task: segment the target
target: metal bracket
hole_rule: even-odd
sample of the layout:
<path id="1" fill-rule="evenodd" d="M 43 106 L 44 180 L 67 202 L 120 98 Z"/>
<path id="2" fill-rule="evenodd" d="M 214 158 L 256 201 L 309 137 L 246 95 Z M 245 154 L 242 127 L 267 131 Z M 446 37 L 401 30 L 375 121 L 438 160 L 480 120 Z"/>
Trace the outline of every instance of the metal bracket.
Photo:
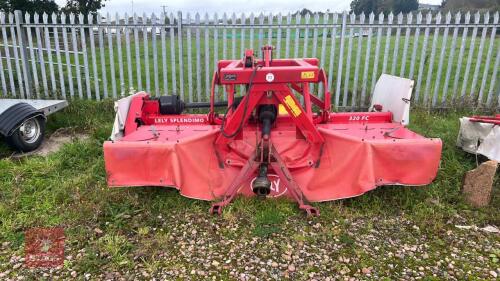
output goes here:
<path id="1" fill-rule="evenodd" d="M 274 171 L 286 185 L 293 199 L 299 204 L 299 208 L 305 211 L 308 216 L 319 216 L 319 209 L 316 208 L 308 204 L 299 186 L 293 178 L 290 172 L 276 150 L 272 143 L 269 143 L 270 151 L 270 164 Z M 250 178 L 255 172 L 259 166 L 260 163 L 254 160 L 256 156 L 260 156 L 259 149 L 256 149 L 252 156 L 226 190 L 222 200 L 213 204 L 210 209 L 210 214 L 222 214 L 223 208 L 232 202 L 242 184 Z"/>

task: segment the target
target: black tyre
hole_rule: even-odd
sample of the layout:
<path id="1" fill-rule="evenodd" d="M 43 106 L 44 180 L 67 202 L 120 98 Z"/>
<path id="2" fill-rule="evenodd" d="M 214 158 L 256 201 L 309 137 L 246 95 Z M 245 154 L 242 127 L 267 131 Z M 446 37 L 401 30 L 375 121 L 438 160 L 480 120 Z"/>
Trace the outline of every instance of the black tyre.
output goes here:
<path id="1" fill-rule="evenodd" d="M 13 132 L 14 133 L 6 138 L 7 143 L 13 148 L 22 152 L 27 152 L 32 151 L 36 149 L 40 146 L 43 141 L 45 132 L 45 119 L 41 116 L 24 120 L 20 127 Z"/>

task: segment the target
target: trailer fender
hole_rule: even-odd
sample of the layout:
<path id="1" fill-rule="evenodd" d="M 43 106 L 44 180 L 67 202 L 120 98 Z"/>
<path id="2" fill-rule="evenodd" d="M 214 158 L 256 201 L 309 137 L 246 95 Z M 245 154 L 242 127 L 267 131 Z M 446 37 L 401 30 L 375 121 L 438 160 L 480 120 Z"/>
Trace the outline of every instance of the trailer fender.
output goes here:
<path id="1" fill-rule="evenodd" d="M 21 125 L 24 120 L 36 117 L 40 117 L 46 119 L 46 118 L 42 111 L 37 110 L 32 106 L 26 103 L 19 103 L 12 106 L 0 114 L 0 134 L 4 136 L 8 136 L 12 135 L 15 130 Z"/>

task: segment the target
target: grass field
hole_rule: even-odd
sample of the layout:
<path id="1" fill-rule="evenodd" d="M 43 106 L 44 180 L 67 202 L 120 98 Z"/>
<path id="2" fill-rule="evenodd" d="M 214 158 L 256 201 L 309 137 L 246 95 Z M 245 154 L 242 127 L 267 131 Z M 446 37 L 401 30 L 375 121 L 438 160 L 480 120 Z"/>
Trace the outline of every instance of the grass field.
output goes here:
<path id="1" fill-rule="evenodd" d="M 411 70 L 411 58 L 414 47 L 417 43 L 413 73 L 413 79 L 417 81 L 422 56 L 421 52 L 424 46 L 424 36 L 419 36 L 417 41 L 414 36 L 410 37 L 406 59 L 402 61 L 404 42 L 404 36 L 401 37 L 397 46 L 397 57 L 393 58 L 396 45 L 396 36 L 392 35 L 388 40 L 384 29 L 381 36 L 378 56 L 376 50 L 376 29 L 370 43 L 370 56 L 368 66 L 365 95 L 369 96 L 372 91 L 375 82 L 384 69 L 384 61 L 386 61 L 384 73 L 391 73 L 408 78 Z M 450 100 L 454 90 L 455 75 L 460 68 L 456 95 L 460 96 L 463 90 L 467 96 L 477 97 L 486 64 L 486 46 L 481 58 L 477 59 L 480 39 L 476 37 L 469 74 L 465 78 L 465 71 L 471 45 L 471 38 L 467 37 L 462 62 L 458 64 L 459 48 L 462 38 L 458 37 L 456 50 L 451 65 L 450 82 L 445 96 Z M 349 67 L 349 86 L 346 93 L 345 81 L 348 53 L 349 39 L 346 39 L 343 57 L 343 71 L 341 79 L 340 105 L 351 105 L 353 96 L 356 65 L 358 65 L 358 79 L 355 104 L 360 103 L 364 74 L 368 38 L 363 36 L 361 44 L 356 36 L 352 39 L 351 60 Z M 442 99 L 444 82 L 451 51 L 452 39 L 450 35 L 445 40 L 441 34 L 436 41 L 435 58 L 428 86 L 427 81 L 430 65 L 430 59 L 433 42 L 432 36 L 428 39 L 422 71 L 421 85 L 418 89 L 420 102 L 427 91 L 431 98 L 434 94 L 434 87 L 436 83 L 441 48 L 446 41 L 440 80 L 437 95 L 439 103 Z M 206 74 L 206 47 L 204 43 L 204 33 L 200 31 L 200 64 L 196 65 L 197 55 L 196 40 L 194 32 L 192 36 L 191 56 L 192 62 L 192 95 L 195 100 L 199 97 L 205 98 L 209 92 L 212 72 L 215 67 L 213 61 L 214 56 L 215 42 L 210 34 L 208 50 L 209 58 L 209 80 Z M 315 53 L 313 47 L 313 43 L 311 39 L 304 46 L 304 38 L 299 39 L 297 49 L 294 38 L 290 40 L 289 53 L 291 57 L 316 57 L 321 58 L 322 46 L 321 31 L 318 36 L 318 43 Z M 223 43 L 220 38 L 217 43 L 218 58 L 241 58 L 241 41 L 228 39 L 226 57 L 223 53 Z M 146 74 L 144 62 L 144 44 L 133 42 L 130 47 L 132 51 L 132 62 L 131 66 L 133 79 L 137 80 L 137 64 L 134 54 L 137 44 L 140 49 L 142 86 L 146 87 Z M 337 80 L 339 76 L 338 72 L 340 45 L 340 39 L 336 37 L 332 71 L 333 79 L 330 91 L 335 92 Z M 188 83 L 188 63 L 187 40 L 183 40 L 184 86 L 184 91 L 187 100 L 190 90 Z M 148 48 L 151 91 L 155 93 L 153 48 L 150 42 Z M 158 87 L 163 94 L 164 87 L 161 56 L 161 45 L 158 41 L 157 46 L 158 54 L 157 59 L 159 71 L 158 76 Z M 328 73 L 330 69 L 331 47 L 332 43 L 331 38 L 327 38 L 325 50 L 325 57 L 321 63 Z M 493 63 L 489 63 L 486 84 L 485 88 L 488 92 L 493 69 Z M 114 51 L 117 87 L 120 91 L 119 83 L 117 48 L 115 46 Z M 130 85 L 127 71 L 129 66 L 124 64 L 126 68 L 124 72 L 123 88 L 127 89 Z M 473 90 L 471 86 L 476 66 L 479 65 L 478 72 L 479 80 Z M 280 57 L 285 57 L 285 37 L 281 41 Z M 167 40 L 167 68 L 171 69 L 169 43 Z M 167 73 L 169 90 L 172 91 L 172 73 Z M 360 64 L 356 63 L 357 51 L 361 47 Z M 259 49 L 259 40 L 255 37 L 254 42 L 255 50 Z M 496 38 L 493 46 L 500 47 L 500 39 Z M 174 92 L 179 92 L 179 78 L 177 78 L 177 88 Z M 278 40 L 273 37 L 272 44 L 276 46 Z M 263 38 L 262 43 L 267 45 L 268 39 Z M 235 56 L 231 56 L 234 42 Z M 385 48 L 388 43 L 387 58 L 385 54 Z M 249 38 L 245 38 L 245 44 L 249 44 Z M 309 39 L 314 35 L 310 29 Z M 197 76 L 198 66 L 201 77 Z M 121 50 L 124 54 L 125 49 L 124 44 Z M 123 61 L 126 62 L 126 56 L 123 54 Z M 106 60 L 108 70 L 110 61 Z M 378 63 L 374 72 L 376 59 Z M 134 81 L 135 89 L 138 82 Z M 485 45 L 489 44 L 488 38 Z"/>
<path id="2" fill-rule="evenodd" d="M 485 77 L 485 84 L 482 102 L 486 102 L 494 67 L 494 59 L 500 44 L 500 39 L 497 35 L 493 41 L 492 56 L 488 62 L 487 58 L 490 42 L 489 30 L 485 39 L 481 57 L 479 57 L 481 37 L 481 30 L 477 34 L 475 41 L 471 39 L 472 29 L 468 30 L 462 59 L 458 60 L 462 41 L 462 30 L 458 34 L 454 55 L 451 59 L 453 27 L 445 39 L 442 28 L 436 39 L 434 64 L 430 61 L 434 35 L 431 29 L 427 44 L 424 49 L 424 29 L 420 29 L 420 36 L 410 35 L 406 59 L 402 60 L 405 41 L 405 28 L 401 29 L 401 37 L 396 45 L 396 29 L 392 28 L 392 34 L 388 38 L 386 29 L 381 29 L 380 48 L 376 53 L 377 29 L 374 27 L 371 42 L 364 36 L 360 43 L 357 37 L 346 37 L 343 55 L 343 67 L 339 100 L 339 106 L 366 103 L 369 99 L 361 100 L 362 88 L 365 83 L 365 97 L 369 96 L 379 75 L 383 72 L 405 77 L 409 77 L 412 71 L 412 79 L 416 80 L 416 95 L 421 103 L 425 95 L 429 96 L 428 103 L 435 95 L 438 106 L 444 98 L 450 104 L 452 96 L 459 97 L 463 95 L 472 98 L 465 101 L 477 100 L 483 77 Z M 101 56 L 97 33 L 95 37 L 96 47 L 96 71 L 93 67 L 89 38 L 86 39 L 87 45 L 90 90 L 92 96 L 96 97 L 94 72 L 98 75 L 99 95 L 104 96 L 105 87 L 109 96 L 113 96 L 112 81 L 116 83 L 117 95 L 128 92 L 129 88 L 161 94 L 168 92 L 184 92 L 184 98 L 189 101 L 189 95 L 195 100 L 204 100 L 208 96 L 211 76 L 215 68 L 214 62 L 215 58 L 240 58 L 242 41 L 240 37 L 232 39 L 232 29 L 227 29 L 227 52 L 223 53 L 223 30 L 218 30 L 218 40 L 214 39 L 213 30 L 210 30 L 207 38 L 204 29 L 199 30 L 199 49 L 197 43 L 197 29 L 191 29 L 191 76 L 189 74 L 187 33 L 183 35 L 183 70 L 184 84 L 181 88 L 179 65 L 178 40 L 173 41 L 176 60 L 175 89 L 173 85 L 174 75 L 171 62 L 171 39 L 167 33 L 165 44 L 167 71 L 163 69 L 162 45 L 160 35 L 156 37 L 156 57 L 154 56 L 152 38 L 149 32 L 146 46 L 142 32 L 138 33 L 138 42 L 134 37 L 134 33 L 130 32 L 130 42 L 131 64 L 127 62 L 125 36 L 121 34 L 121 56 L 118 55 L 117 40 L 112 34 L 113 48 L 109 48 L 109 37 L 105 34 L 103 38 L 103 56 Z M 290 30 L 289 57 L 317 57 L 321 59 L 322 49 L 322 28 L 318 29 L 318 40 L 315 50 L 313 45 L 314 29 L 309 28 L 307 44 L 303 44 L 305 31 L 301 29 L 301 37 L 296 44 L 294 28 Z M 334 55 L 332 56 L 332 39 L 328 36 L 325 47 L 325 55 L 321 63 L 328 73 L 332 72 L 333 80 L 330 91 L 335 92 L 338 73 L 340 45 L 340 37 L 335 39 Z M 58 67 L 54 64 L 54 69 L 56 85 L 52 85 L 50 77 L 50 67 L 46 63 L 46 70 L 49 90 L 60 97 L 60 84 Z M 84 67 L 77 76 L 76 68 L 72 66 L 73 86 L 78 97 L 76 76 L 81 77 L 83 97 L 87 97 L 87 91 Z M 255 50 L 260 49 L 259 43 L 268 44 L 268 29 L 262 29 L 262 39 L 259 40 L 259 29 L 255 29 L 253 44 Z M 283 29 L 279 54 L 281 58 L 285 56 L 286 43 L 285 38 L 286 30 Z M 370 47 L 366 83 L 363 81 L 368 44 Z M 245 32 L 244 45 L 247 49 L 250 45 L 250 32 L 247 28 Z M 492 106 L 498 105 L 498 87 L 494 87 Z M 450 64 L 450 81 L 446 90 L 443 84 Z M 63 66 L 63 73 L 68 96 L 69 95 L 67 69 Z M 440 80 L 437 76 L 442 48 L 444 47 Z M 277 47 L 277 31 L 275 29 L 270 42 Z M 347 67 L 349 71 L 349 82 L 346 88 L 345 79 Z M 119 75 L 120 61 L 123 66 L 123 80 Z M 467 77 L 465 73 L 470 55 L 470 69 Z M 346 60 L 351 49 L 351 61 L 349 67 Z M 354 81 L 356 67 L 358 67 L 358 83 Z M 415 49 L 415 61 L 412 70 L 411 59 Z M 80 66 L 84 66 L 83 55 L 79 55 Z M 146 82 L 147 78 L 146 69 L 149 69 L 149 89 Z M 75 56 L 70 56 L 71 65 L 75 66 Z M 140 63 L 137 65 L 136 46 L 138 49 Z M 358 49 L 361 49 L 359 63 L 356 59 Z M 54 52 L 51 59 L 57 63 L 57 58 Z M 62 53 L 62 63 L 66 64 L 66 57 Z M 105 62 L 106 70 L 102 70 L 101 61 Z M 478 78 L 473 86 L 473 77 L 477 74 Z M 43 87 L 40 76 L 40 88 L 43 96 Z M 157 62 L 158 71 L 153 67 Z M 422 62 L 422 50 L 425 55 Z M 114 74 L 110 69 L 114 65 Z M 191 86 L 187 77 L 191 77 Z M 113 59 L 110 55 L 113 49 Z M 422 71 L 419 77 L 421 63 Z M 132 75 L 129 79 L 129 69 Z M 46 54 L 45 61 L 49 61 Z M 329 60 L 333 58 L 331 66 Z"/>
<path id="3" fill-rule="evenodd" d="M 67 144 L 58 152 L 45 157 L 9 158 L 10 152 L 5 146 L 0 146 L 0 264 L 1 279 L 23 277 L 27 278 L 134 279 L 223 279 L 286 279 L 303 280 L 354 277 L 358 279 L 378 279 L 383 277 L 406 280 L 425 277 L 429 280 L 453 279 L 458 280 L 477 280 L 492 279 L 499 273 L 500 235 L 472 229 L 458 229 L 455 225 L 499 226 L 500 180 L 497 175 L 492 203 L 489 207 L 478 209 L 467 206 L 460 195 L 462 175 L 476 166 L 476 158 L 456 148 L 455 142 L 458 131 L 458 118 L 465 112 L 432 113 L 417 111 L 412 113 L 412 129 L 429 137 L 441 137 L 444 143 L 441 166 L 437 178 L 431 185 L 422 187 L 383 187 L 356 198 L 315 204 L 322 212 L 319 218 L 307 219 L 293 203 L 285 200 L 262 200 L 239 198 L 219 218 L 206 213 L 211 203 L 184 198 L 170 188 L 132 188 L 110 189 L 106 186 L 101 144 L 109 135 L 113 118 L 111 101 L 98 102 L 78 101 L 61 113 L 51 116 L 48 121 L 49 133 L 61 127 L 89 134 L 89 139 Z M 24 231 L 33 227 L 46 227 L 63 226 L 66 236 L 66 260 L 62 269 L 50 270 L 32 270 L 22 267 L 24 251 Z"/>

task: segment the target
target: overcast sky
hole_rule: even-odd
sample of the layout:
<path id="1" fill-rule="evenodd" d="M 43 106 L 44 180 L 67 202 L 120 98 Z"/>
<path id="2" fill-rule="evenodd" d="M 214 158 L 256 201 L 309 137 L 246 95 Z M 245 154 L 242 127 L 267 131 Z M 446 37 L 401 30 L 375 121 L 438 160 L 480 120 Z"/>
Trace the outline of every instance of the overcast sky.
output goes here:
<path id="1" fill-rule="evenodd" d="M 351 1 L 339 0 L 318 0 L 314 1 L 302 0 L 210 0 L 179 0 L 175 1 L 169 0 L 109 0 L 105 2 L 105 7 L 100 11 L 104 14 L 108 12 L 113 14 L 117 12 L 122 13 L 130 13 L 134 12 L 140 14 L 145 13 L 149 14 L 154 13 L 159 14 L 163 11 L 162 5 L 166 5 L 167 12 L 175 12 L 179 11 L 188 12 L 212 13 L 216 12 L 221 15 L 224 12 L 237 12 L 235 13 L 250 12 L 258 13 L 263 12 L 281 12 L 284 14 L 304 8 L 314 11 L 325 11 L 328 9 L 331 11 L 342 11 L 349 10 L 349 5 Z M 442 0 L 423 0 L 422 3 L 436 4 L 440 4 Z M 55 0 L 62 7 L 66 4 L 66 0 Z"/>

